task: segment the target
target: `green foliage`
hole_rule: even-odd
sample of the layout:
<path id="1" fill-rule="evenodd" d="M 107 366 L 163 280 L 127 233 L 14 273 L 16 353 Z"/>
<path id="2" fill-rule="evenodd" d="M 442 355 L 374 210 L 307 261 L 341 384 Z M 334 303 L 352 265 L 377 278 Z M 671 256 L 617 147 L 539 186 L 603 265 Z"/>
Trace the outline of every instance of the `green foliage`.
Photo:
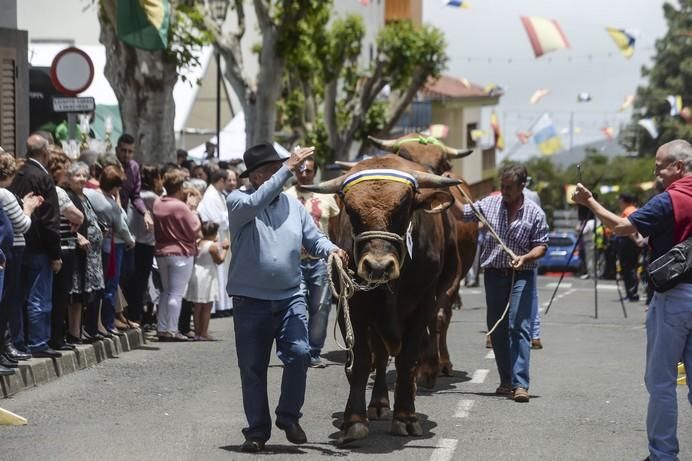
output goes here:
<path id="1" fill-rule="evenodd" d="M 569 184 L 583 183 L 586 187 L 598 194 L 599 187 L 603 185 L 611 186 L 620 185 L 620 191 L 608 193 L 598 197 L 599 201 L 611 210 L 617 211 L 617 197 L 620 192 L 631 192 L 638 198 L 639 203 L 644 203 L 651 196 L 651 191 L 643 191 L 638 184 L 653 181 L 653 160 L 649 157 L 615 157 L 609 158 L 599 152 L 593 151 L 588 153 L 586 159 L 582 161 L 579 172 L 576 163 L 564 169 L 555 166 L 549 157 L 531 158 L 525 165 L 532 179 L 532 188 L 538 192 L 544 209 L 548 215 L 552 215 L 552 211 L 568 208 L 565 193 L 565 186 Z"/>
<path id="2" fill-rule="evenodd" d="M 178 73 L 183 81 L 187 81 L 186 75 L 201 64 L 199 58 L 202 47 L 213 43 L 213 35 L 206 29 L 203 16 L 197 8 L 191 4 L 179 3 L 174 8 L 171 2 L 171 26 L 169 30 L 169 47 L 166 51 L 166 56 L 175 62 Z"/>
<path id="3" fill-rule="evenodd" d="M 429 26 L 416 27 L 410 21 L 398 21 L 389 24 L 381 31 L 377 38 L 377 45 L 380 53 L 384 58 L 385 64 L 385 75 L 389 76 L 392 89 L 401 90 L 408 87 L 415 72 L 421 71 L 432 76 L 437 76 L 445 68 L 448 58 L 445 52 L 446 45 L 443 34 L 439 29 Z"/>
<path id="4" fill-rule="evenodd" d="M 638 87 L 633 124 L 642 118 L 654 118 L 660 134 L 659 139 L 653 139 L 642 129 L 638 127 L 637 136 L 628 138 L 629 147 L 636 147 L 641 154 L 654 154 L 658 145 L 677 138 L 692 139 L 692 125 L 679 116 L 673 117 L 669 116 L 670 106 L 665 98 L 669 95 L 682 95 L 684 107 L 692 106 L 692 35 L 692 0 L 679 0 L 677 7 L 667 2 L 663 4 L 664 15 L 668 25 L 668 30 L 664 37 L 656 41 L 656 53 L 652 67 L 643 67 L 642 76 L 648 79 L 647 85 Z"/>

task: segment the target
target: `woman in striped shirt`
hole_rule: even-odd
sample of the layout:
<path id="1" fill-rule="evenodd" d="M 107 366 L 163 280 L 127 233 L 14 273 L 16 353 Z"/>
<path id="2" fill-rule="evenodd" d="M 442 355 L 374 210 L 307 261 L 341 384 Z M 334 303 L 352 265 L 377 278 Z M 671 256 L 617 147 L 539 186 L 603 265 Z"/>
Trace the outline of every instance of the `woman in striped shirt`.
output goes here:
<path id="1" fill-rule="evenodd" d="M 24 234 L 31 225 L 31 216 L 35 209 L 43 203 L 43 197 L 30 193 L 25 196 L 20 203 L 17 197 L 7 189 L 13 180 L 17 170 L 17 164 L 12 154 L 3 151 L 0 155 L 0 204 L 12 225 L 14 233 L 14 239 L 12 251 L 7 256 L 5 266 L 5 293 L 0 304 L 0 349 L 2 353 L 16 359 L 28 360 L 32 355 L 21 353 L 15 349 L 12 342 L 18 335 L 24 335 L 22 306 L 24 301 L 20 299 L 20 287 L 21 263 L 25 245 Z M 6 334 L 8 323 L 12 336 Z"/>

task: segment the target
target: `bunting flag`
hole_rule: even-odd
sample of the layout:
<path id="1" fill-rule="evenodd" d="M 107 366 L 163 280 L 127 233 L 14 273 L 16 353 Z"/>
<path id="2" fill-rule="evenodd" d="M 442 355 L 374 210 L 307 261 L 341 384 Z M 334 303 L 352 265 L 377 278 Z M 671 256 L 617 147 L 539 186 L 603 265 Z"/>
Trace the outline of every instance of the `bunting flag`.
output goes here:
<path id="1" fill-rule="evenodd" d="M 528 131 L 517 131 L 516 135 L 518 139 L 521 144 L 527 144 L 532 136 L 533 136 L 532 132 Z"/>
<path id="2" fill-rule="evenodd" d="M 536 90 L 531 97 L 529 102 L 533 105 L 537 103 L 544 97 L 551 92 L 550 91 L 550 90 L 543 88 Z"/>
<path id="3" fill-rule="evenodd" d="M 670 106 L 670 116 L 672 117 L 680 115 L 683 107 L 682 96 L 678 95 L 670 95 L 666 97 L 666 99 Z"/>
<path id="4" fill-rule="evenodd" d="M 449 130 L 448 125 L 440 124 L 434 124 L 429 126 L 429 136 L 439 139 L 443 139 L 447 137 Z"/>
<path id="5" fill-rule="evenodd" d="M 570 47 L 566 37 L 559 24 L 556 20 L 540 17 L 534 17 L 522 16 L 521 19 L 536 57 L 537 58 L 545 54 L 556 50 Z"/>
<path id="6" fill-rule="evenodd" d="M 471 138 L 473 141 L 477 141 L 486 137 L 488 133 L 486 131 L 479 129 L 473 129 L 475 130 L 471 130 L 470 134 Z"/>
<path id="7" fill-rule="evenodd" d="M 472 7 L 468 1 L 458 0 L 443 0 L 443 3 L 447 6 L 455 7 L 464 9 Z"/>
<path id="8" fill-rule="evenodd" d="M 638 125 L 644 128 L 653 139 L 657 139 L 659 137 L 659 133 L 654 120 L 650 118 L 646 118 L 638 120 Z"/>
<path id="9" fill-rule="evenodd" d="M 603 127 L 601 130 L 604 135 L 606 138 L 606 139 L 610 141 L 614 139 L 614 129 L 611 127 Z"/>
<path id="10" fill-rule="evenodd" d="M 680 114 L 684 121 L 688 123 L 688 124 L 692 123 L 692 110 L 688 107 L 686 106 L 681 109 Z"/>
<path id="11" fill-rule="evenodd" d="M 170 19 L 170 13 L 169 0 L 118 0 L 117 5 L 117 35 L 120 40 L 135 48 L 150 50 L 159 50 L 166 49 L 168 45 L 168 34 Z"/>
<path id="12" fill-rule="evenodd" d="M 548 113 L 544 113 L 532 128 L 533 136 L 534 141 L 543 155 L 551 155 L 564 149 L 563 147 L 561 139 L 549 114 Z"/>
<path id="13" fill-rule="evenodd" d="M 492 128 L 494 135 L 494 145 L 496 149 L 500 150 L 504 150 L 505 144 L 504 137 L 501 131 L 496 111 L 493 111 L 490 118 L 490 124 Z"/>
<path id="14" fill-rule="evenodd" d="M 635 100 L 635 96 L 633 95 L 629 95 L 627 96 L 626 96 L 622 104 L 618 110 L 618 112 L 621 112 L 625 110 L 631 106 Z"/>
<path id="15" fill-rule="evenodd" d="M 620 52 L 628 59 L 632 57 L 636 40 L 639 34 L 638 30 L 628 29 L 622 29 L 611 27 L 607 27 L 606 30 L 615 43 Z"/>
<path id="16" fill-rule="evenodd" d="M 578 94 L 577 98 L 577 102 L 587 102 L 591 101 L 592 97 L 591 97 L 590 93 L 586 92 L 582 92 Z"/>
<path id="17" fill-rule="evenodd" d="M 364 6 L 368 6 L 369 4 L 369 0 L 359 0 L 359 3 Z"/>

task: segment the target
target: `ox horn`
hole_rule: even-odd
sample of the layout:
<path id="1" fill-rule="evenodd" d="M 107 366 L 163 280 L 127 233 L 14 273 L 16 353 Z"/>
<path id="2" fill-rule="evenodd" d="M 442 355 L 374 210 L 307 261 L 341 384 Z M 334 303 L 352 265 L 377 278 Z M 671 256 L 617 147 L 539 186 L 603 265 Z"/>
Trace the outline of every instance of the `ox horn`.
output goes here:
<path id="1" fill-rule="evenodd" d="M 471 154 L 475 149 L 456 149 L 445 145 L 444 148 L 445 153 L 448 159 L 460 159 L 465 157 Z"/>
<path id="2" fill-rule="evenodd" d="M 319 193 L 330 194 L 337 193 L 341 188 L 343 182 L 347 175 L 341 175 L 341 176 L 325 181 L 319 183 L 315 185 L 310 185 L 300 186 L 300 189 Z"/>
<path id="3" fill-rule="evenodd" d="M 418 183 L 419 188 L 441 188 L 455 186 L 463 183 L 463 180 L 447 177 L 445 177 L 430 173 L 417 171 L 409 171 L 408 173 L 414 177 Z"/>
<path id="4" fill-rule="evenodd" d="M 345 161 L 338 161 L 338 160 L 334 162 L 334 165 L 338 166 L 340 169 L 345 170 L 349 170 L 354 166 L 358 163 L 357 162 Z"/>
<path id="5" fill-rule="evenodd" d="M 391 152 L 396 152 L 398 149 L 398 144 L 396 139 L 387 140 L 381 139 L 376 138 L 372 136 L 368 136 L 368 138 L 374 145 L 383 150 Z"/>

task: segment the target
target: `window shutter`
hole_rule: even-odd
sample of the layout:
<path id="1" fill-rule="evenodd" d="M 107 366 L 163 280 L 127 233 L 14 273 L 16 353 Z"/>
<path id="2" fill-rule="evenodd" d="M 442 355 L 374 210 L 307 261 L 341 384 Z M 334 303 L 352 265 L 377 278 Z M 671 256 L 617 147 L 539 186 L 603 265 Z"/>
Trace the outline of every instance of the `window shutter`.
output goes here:
<path id="1" fill-rule="evenodd" d="M 6 48 L 0 48 L 0 145 L 5 151 L 16 153 L 16 70 L 16 55 L 14 49 Z"/>

